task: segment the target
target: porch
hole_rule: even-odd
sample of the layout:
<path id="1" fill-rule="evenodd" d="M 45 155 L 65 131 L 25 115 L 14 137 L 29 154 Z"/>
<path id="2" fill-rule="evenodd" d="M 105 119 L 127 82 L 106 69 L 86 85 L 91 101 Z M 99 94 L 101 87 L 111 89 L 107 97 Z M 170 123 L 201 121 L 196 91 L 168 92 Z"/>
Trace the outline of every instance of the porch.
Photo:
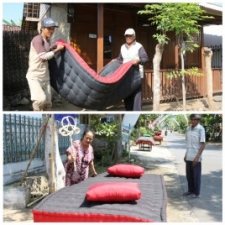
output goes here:
<path id="1" fill-rule="evenodd" d="M 182 99 L 182 87 L 181 78 L 175 78 L 171 79 L 166 77 L 165 74 L 171 70 L 161 70 L 161 95 L 160 99 L 162 103 L 169 102 Z M 185 76 L 186 90 L 186 98 L 188 99 L 205 98 L 207 94 L 206 85 L 206 80 L 204 76 L 199 77 L 195 76 Z M 142 85 L 142 96 L 144 104 L 152 104 L 153 94 L 153 70 L 145 70 L 144 78 Z M 212 69 L 213 75 L 213 95 L 222 95 L 222 69 Z M 199 69 L 199 73 L 203 73 L 203 69 Z"/>
<path id="2" fill-rule="evenodd" d="M 51 3 L 44 15 L 50 16 L 55 20 L 59 22 L 60 26 L 55 33 L 54 40 L 61 38 L 67 40 L 93 69 L 98 71 L 107 63 L 118 56 L 120 47 L 124 42 L 124 38 L 123 33 L 127 27 L 134 27 L 137 34 L 137 39 L 145 48 L 148 54 L 150 61 L 145 67 L 145 73 L 143 81 L 143 105 L 151 105 L 153 97 L 153 70 L 152 59 L 154 55 L 154 49 L 156 42 L 152 37 L 156 29 L 151 26 L 146 26 L 146 19 L 137 15 L 137 11 L 143 9 L 144 3 L 131 3 L 127 4 L 123 3 L 102 4 L 92 3 Z M 30 42 L 33 36 L 37 33 L 38 27 L 38 22 L 32 22 L 32 26 L 28 26 L 30 21 L 25 21 L 26 14 L 24 14 L 24 18 L 22 26 L 22 31 L 8 31 L 3 29 L 3 96 L 11 96 L 16 94 L 20 94 L 22 99 L 24 89 L 28 90 L 27 81 L 25 77 L 28 65 L 28 58 Z M 164 53 L 161 64 L 161 103 L 170 102 L 181 99 L 182 93 L 181 82 L 179 78 L 175 79 L 168 79 L 165 75 L 166 72 L 180 68 L 177 41 L 174 34 L 170 32 L 169 36 L 171 40 L 170 44 L 165 46 Z M 206 98 L 206 92 L 205 77 L 198 77 L 191 76 L 186 77 L 187 99 Z M 195 40 L 200 44 L 200 48 L 196 49 L 193 53 L 188 53 L 185 64 L 187 69 L 193 66 L 199 68 L 199 72 L 204 73 L 204 58 L 202 52 L 204 45 L 204 39 L 202 29 L 200 35 Z M 222 95 L 222 68 L 220 63 L 222 60 L 222 46 L 220 46 L 220 53 L 214 56 L 217 61 L 213 60 L 212 64 L 213 68 L 213 95 Z M 206 21 L 206 24 L 222 24 L 222 12 L 217 10 L 207 8 L 208 12 L 217 19 L 210 21 Z M 77 108 L 68 106 L 68 108 Z"/>

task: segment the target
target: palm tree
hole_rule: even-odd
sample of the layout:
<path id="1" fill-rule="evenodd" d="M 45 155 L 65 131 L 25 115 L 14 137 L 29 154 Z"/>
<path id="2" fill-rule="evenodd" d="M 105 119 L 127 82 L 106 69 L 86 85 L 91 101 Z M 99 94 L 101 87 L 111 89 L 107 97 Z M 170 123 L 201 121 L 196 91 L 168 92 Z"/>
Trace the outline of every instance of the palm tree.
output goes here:
<path id="1" fill-rule="evenodd" d="M 3 19 L 3 23 L 9 26 L 21 26 L 22 22 L 20 19 L 17 25 L 12 19 L 10 21 L 4 20 L 6 19 Z"/>

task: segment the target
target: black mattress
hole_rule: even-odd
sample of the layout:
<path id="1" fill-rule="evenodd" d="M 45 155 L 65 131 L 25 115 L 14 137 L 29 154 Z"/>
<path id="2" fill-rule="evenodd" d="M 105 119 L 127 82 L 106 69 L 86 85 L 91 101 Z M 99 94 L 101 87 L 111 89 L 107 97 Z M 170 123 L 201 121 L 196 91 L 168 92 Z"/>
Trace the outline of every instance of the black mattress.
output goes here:
<path id="1" fill-rule="evenodd" d="M 72 222 L 70 221 L 79 222 L 96 222 L 105 221 L 103 216 L 108 216 L 107 222 L 111 222 L 115 221 L 119 222 L 134 221 L 147 221 L 166 222 L 166 216 L 167 196 L 163 176 L 150 174 L 145 174 L 140 178 L 131 178 L 113 177 L 104 172 L 96 177 L 90 178 L 78 184 L 63 188 L 56 192 L 49 195 L 33 209 L 34 222 Z M 94 184 L 104 182 L 127 182 L 134 182 L 138 183 L 142 195 L 140 199 L 136 201 L 120 203 L 109 203 L 91 202 L 85 199 L 85 195 L 89 187 Z M 130 219 L 121 219 L 120 217 L 126 218 Z"/>
<path id="2" fill-rule="evenodd" d="M 109 106 L 120 103 L 125 98 L 131 94 L 140 87 L 142 82 L 139 70 L 139 66 L 133 66 L 131 62 L 123 63 L 117 61 L 113 61 L 107 64 L 98 74 L 92 69 L 88 65 L 72 47 L 64 41 L 60 39 L 55 44 L 62 44 L 65 46 L 65 50 L 56 54 L 49 62 L 50 77 L 51 81 L 51 86 L 64 98 L 74 105 L 87 109 L 102 110 Z"/>

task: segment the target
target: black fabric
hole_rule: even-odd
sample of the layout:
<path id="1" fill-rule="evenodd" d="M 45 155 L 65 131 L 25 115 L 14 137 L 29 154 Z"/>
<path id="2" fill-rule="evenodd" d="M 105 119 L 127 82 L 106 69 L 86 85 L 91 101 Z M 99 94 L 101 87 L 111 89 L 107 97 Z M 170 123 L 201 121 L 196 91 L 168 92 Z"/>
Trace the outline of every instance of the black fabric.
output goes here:
<path id="1" fill-rule="evenodd" d="M 139 88 L 135 90 L 132 94 L 124 99 L 124 103 L 126 111 L 141 111 L 142 109 L 142 87 L 140 86 Z"/>
<path id="2" fill-rule="evenodd" d="M 122 99 L 126 98 L 128 96 L 141 86 L 141 79 L 138 66 L 131 66 L 127 73 L 119 80 L 115 82 L 100 82 L 97 78 L 93 76 L 87 71 L 87 67 L 82 64 L 71 52 L 72 51 L 65 48 L 65 50 L 54 55 L 53 59 L 49 60 L 49 67 L 50 73 L 51 85 L 60 95 L 71 103 L 79 107 L 89 109 L 100 110 L 104 109 L 109 106 L 120 103 Z M 113 80 L 114 73 L 116 69 L 122 65 L 117 61 L 108 63 L 99 74 L 99 75 L 103 77 L 107 77 Z"/>
<path id="3" fill-rule="evenodd" d="M 92 177 L 78 184 L 73 185 L 69 187 L 66 187 L 48 196 L 32 209 L 45 213 L 49 212 L 66 213 L 83 213 L 88 215 L 98 213 L 108 215 L 123 215 L 128 216 L 160 222 L 166 222 L 166 214 L 167 196 L 163 178 L 161 175 L 145 174 L 140 178 L 132 178 L 114 177 L 107 174 L 109 173 L 104 173 L 92 178 Z M 91 202 L 86 200 L 85 196 L 88 188 L 94 184 L 100 183 L 102 182 L 133 182 L 138 183 L 141 193 L 141 198 L 137 201 L 118 203 L 109 203 Z"/>

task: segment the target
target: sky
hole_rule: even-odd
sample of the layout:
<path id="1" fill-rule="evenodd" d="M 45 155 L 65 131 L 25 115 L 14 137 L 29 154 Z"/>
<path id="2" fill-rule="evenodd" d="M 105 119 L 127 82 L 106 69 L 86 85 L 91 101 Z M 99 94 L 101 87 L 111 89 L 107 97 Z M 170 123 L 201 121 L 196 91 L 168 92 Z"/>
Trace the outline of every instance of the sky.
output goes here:
<path id="1" fill-rule="evenodd" d="M 17 24 L 19 24 L 19 21 L 22 20 L 23 10 L 23 3 L 3 3 L 3 19 L 7 20 L 8 21 L 12 20 Z M 211 3 L 219 6 L 222 6 L 222 0 L 220 3 L 217 2 L 213 3 L 215 2 Z"/>
<path id="2" fill-rule="evenodd" d="M 3 16 L 2 20 L 3 19 L 10 22 L 10 20 L 13 20 L 18 26 L 21 19 L 22 21 L 23 11 L 23 4 L 25 3 L 3 3 Z"/>
<path id="3" fill-rule="evenodd" d="M 36 114 L 26 113 L 18 113 L 20 114 L 16 114 L 18 115 L 30 117 L 38 118 L 42 118 L 42 114 L 38 114 L 34 113 Z"/>

